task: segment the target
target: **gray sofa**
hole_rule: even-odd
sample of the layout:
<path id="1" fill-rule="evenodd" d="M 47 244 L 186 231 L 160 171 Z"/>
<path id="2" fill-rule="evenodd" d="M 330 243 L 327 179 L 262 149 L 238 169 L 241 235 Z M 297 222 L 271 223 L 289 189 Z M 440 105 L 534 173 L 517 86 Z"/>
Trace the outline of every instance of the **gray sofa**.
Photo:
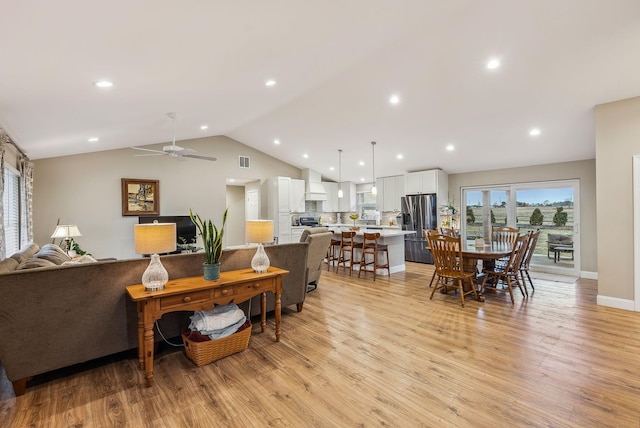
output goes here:
<path id="1" fill-rule="evenodd" d="M 64 265 L 18 270 L 5 269 L 0 275 L 0 357 L 8 379 L 12 381 L 17 395 L 24 394 L 28 377 L 128 350 L 137 347 L 137 316 L 135 304 L 126 296 L 125 286 L 139 283 L 150 259 L 139 259 L 108 261 L 74 265 Z M 283 278 L 282 308 L 295 304 L 300 311 L 306 295 L 308 243 L 293 243 L 265 247 L 272 265 L 291 272 Z M 203 253 L 164 256 L 160 259 L 172 278 L 202 275 Z M 223 250 L 221 271 L 249 268 L 255 248 Z M 187 326 L 190 312 L 168 314 L 159 321 L 161 331 L 166 338 L 179 336 L 181 329 Z M 251 304 L 251 314 L 260 313 L 259 296 Z M 268 293 L 267 311 L 274 310 L 274 298 Z M 283 335 L 287 332 L 286 322 L 283 326 Z M 161 339 L 156 331 L 156 342 Z M 33 258 L 33 252 L 25 258 Z"/>

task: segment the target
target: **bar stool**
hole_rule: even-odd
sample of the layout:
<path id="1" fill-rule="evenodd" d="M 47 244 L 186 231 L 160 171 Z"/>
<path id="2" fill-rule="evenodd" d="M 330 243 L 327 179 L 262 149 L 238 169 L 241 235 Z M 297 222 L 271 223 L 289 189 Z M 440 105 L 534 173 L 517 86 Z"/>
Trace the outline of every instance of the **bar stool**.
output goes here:
<path id="1" fill-rule="evenodd" d="M 341 268 L 345 269 L 349 269 L 349 275 L 352 276 L 352 268 L 354 264 L 357 264 L 354 259 L 354 249 L 362 247 L 360 243 L 356 243 L 354 239 L 356 232 L 352 231 L 346 232 L 341 232 L 341 237 L 338 256 L 338 259 L 335 271 L 337 272 Z"/>
<path id="2" fill-rule="evenodd" d="M 364 270 L 365 274 L 372 271 L 374 282 L 377 274 L 377 269 L 387 269 L 390 276 L 388 245 L 384 244 L 378 244 L 378 238 L 380 237 L 380 233 L 364 233 L 364 239 L 362 245 L 362 251 L 358 276 L 360 279 L 360 275 Z M 379 263 L 378 253 L 385 253 L 385 263 L 383 264 Z M 367 256 L 370 256 L 371 260 L 367 262 Z M 372 266 L 371 270 L 367 269 L 367 266 Z"/>
<path id="3" fill-rule="evenodd" d="M 332 238 L 329 246 L 327 250 L 326 258 L 327 262 L 327 270 L 329 271 L 333 263 L 338 261 L 338 253 L 341 241 L 337 239 Z"/>

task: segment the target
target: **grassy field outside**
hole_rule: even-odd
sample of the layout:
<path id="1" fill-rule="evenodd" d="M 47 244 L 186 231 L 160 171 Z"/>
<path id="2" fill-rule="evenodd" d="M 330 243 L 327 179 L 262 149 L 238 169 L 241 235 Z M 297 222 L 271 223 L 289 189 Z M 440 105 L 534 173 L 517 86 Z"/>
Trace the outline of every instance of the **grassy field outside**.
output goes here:
<path id="1" fill-rule="evenodd" d="M 526 232 L 540 228 L 541 232 L 534 254 L 547 256 L 548 233 L 558 234 L 573 235 L 573 207 L 563 207 L 564 212 L 566 212 L 568 219 L 565 226 L 554 226 L 553 221 L 554 214 L 558 211 L 556 206 L 544 206 L 542 207 L 517 207 L 517 220 L 516 225 L 520 228 L 520 232 Z M 467 240 L 474 239 L 483 235 L 482 212 L 482 207 L 471 206 L 474 214 L 476 222 L 472 223 L 467 223 Z M 506 207 L 494 207 L 492 209 L 495 219 L 494 226 L 505 226 L 507 223 L 507 212 Z M 543 216 L 543 222 L 542 226 L 532 226 L 530 223 L 530 218 L 535 208 L 539 208 Z M 466 215 L 460 220 L 465 221 Z"/>

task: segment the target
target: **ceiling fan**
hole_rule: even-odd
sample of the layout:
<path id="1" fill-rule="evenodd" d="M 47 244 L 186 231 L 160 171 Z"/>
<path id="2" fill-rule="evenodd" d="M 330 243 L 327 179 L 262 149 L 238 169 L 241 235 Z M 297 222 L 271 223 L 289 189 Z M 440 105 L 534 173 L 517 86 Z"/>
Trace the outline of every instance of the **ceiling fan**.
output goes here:
<path id="1" fill-rule="evenodd" d="M 192 158 L 212 161 L 216 161 L 218 158 L 206 156 L 197 155 L 195 150 L 181 147 L 176 145 L 175 142 L 176 114 L 175 112 L 171 112 L 166 115 L 173 120 L 173 140 L 172 145 L 164 146 L 161 150 L 149 149 L 138 147 L 130 147 L 133 149 L 152 153 L 135 155 L 133 156 L 151 156 L 168 155 L 175 158 Z"/>

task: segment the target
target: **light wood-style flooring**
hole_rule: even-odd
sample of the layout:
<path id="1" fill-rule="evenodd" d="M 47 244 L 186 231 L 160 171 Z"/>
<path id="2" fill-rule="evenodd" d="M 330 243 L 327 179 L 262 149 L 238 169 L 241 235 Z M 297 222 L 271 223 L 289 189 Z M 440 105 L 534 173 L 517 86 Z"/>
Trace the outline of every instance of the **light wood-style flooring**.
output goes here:
<path id="1" fill-rule="evenodd" d="M 28 387 L 25 396 L 12 398 L 6 378 L 0 380 L 0 427 L 218 427 L 372 427 L 485 427 L 510 426 L 581 427 L 640 427 L 640 314 L 596 306 L 597 281 L 580 279 L 576 284 L 538 280 L 535 293 L 525 300 L 516 289 L 516 303 L 512 307 L 507 293 L 487 292 L 484 304 L 469 299 L 463 309 L 457 296 L 437 293 L 430 302 L 428 284 L 433 266 L 409 263 L 407 271 L 372 280 L 324 271 L 318 289 L 309 293 L 301 314 L 289 309 L 282 316 L 282 342 L 273 342 L 273 317 L 264 335 L 254 332 L 247 350 L 199 369 L 179 351 L 160 353 L 155 362 L 155 386 L 147 388 L 134 356 Z"/>

